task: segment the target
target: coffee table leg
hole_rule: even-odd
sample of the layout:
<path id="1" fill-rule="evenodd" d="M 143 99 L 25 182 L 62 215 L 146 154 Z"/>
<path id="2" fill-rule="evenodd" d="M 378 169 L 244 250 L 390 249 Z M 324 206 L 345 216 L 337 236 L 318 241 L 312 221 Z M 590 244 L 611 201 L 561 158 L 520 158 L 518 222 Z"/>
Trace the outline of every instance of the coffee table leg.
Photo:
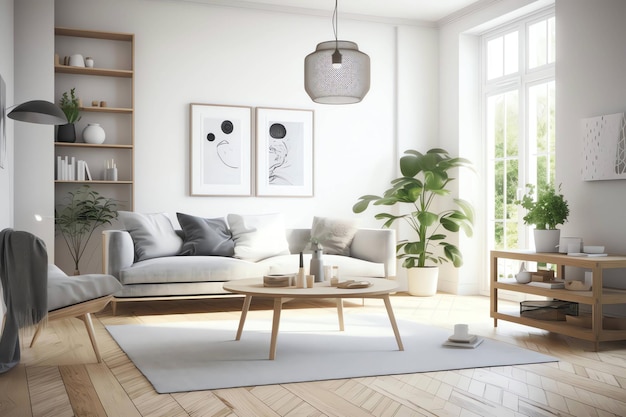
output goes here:
<path id="1" fill-rule="evenodd" d="M 343 305 L 343 299 L 341 298 L 337 298 L 336 300 L 337 306 L 337 310 L 339 323 L 339 327 L 340 331 L 344 331 L 345 330 L 344 326 Z"/>
<path id="2" fill-rule="evenodd" d="M 275 360 L 276 350 L 277 338 L 279 327 L 281 313 L 282 307 L 282 300 L 279 296 L 274 299 L 274 310 L 273 317 L 271 338 L 269 358 L 271 360 Z"/>
<path id="3" fill-rule="evenodd" d="M 244 301 L 241 315 L 239 325 L 236 336 L 236 340 L 240 340 L 243 331 L 244 325 L 246 318 L 251 302 L 252 296 L 248 295 L 246 295 Z"/>
<path id="4" fill-rule="evenodd" d="M 384 295 L 383 298 L 387 311 L 395 336 L 400 352 L 404 350 L 399 331 L 392 308 L 389 297 L 388 295 Z"/>

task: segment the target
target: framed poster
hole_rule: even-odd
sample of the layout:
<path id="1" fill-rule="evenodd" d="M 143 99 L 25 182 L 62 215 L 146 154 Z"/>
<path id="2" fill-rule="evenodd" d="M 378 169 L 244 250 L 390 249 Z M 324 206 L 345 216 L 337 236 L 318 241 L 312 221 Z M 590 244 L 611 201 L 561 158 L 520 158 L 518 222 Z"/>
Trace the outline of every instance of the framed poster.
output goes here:
<path id="1" fill-rule="evenodd" d="M 252 194 L 251 167 L 251 121 L 252 111 L 250 107 L 229 106 L 191 103 L 190 108 L 190 189 L 191 195 L 200 196 L 204 195 L 241 196 L 248 196 Z"/>
<path id="2" fill-rule="evenodd" d="M 583 137 L 583 143 L 582 180 L 587 181 L 626 179 L 626 113 L 618 113 L 582 119 Z"/>
<path id="3" fill-rule="evenodd" d="M 313 197 L 313 110 L 308 110 L 265 108 L 256 108 L 256 166 L 257 196 L 266 196 Z"/>
<path id="4" fill-rule="evenodd" d="M 7 162 L 7 155 L 6 132 L 6 86 L 4 80 L 0 74 L 0 168 L 5 169 Z"/>

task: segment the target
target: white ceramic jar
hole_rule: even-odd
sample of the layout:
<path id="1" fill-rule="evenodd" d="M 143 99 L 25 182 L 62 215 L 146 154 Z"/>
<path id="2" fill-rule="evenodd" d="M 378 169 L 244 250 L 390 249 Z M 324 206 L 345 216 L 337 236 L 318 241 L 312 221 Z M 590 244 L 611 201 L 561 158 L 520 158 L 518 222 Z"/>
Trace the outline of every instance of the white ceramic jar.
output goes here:
<path id="1" fill-rule="evenodd" d="M 94 144 L 101 144 L 105 141 L 106 135 L 104 129 L 100 125 L 96 123 L 92 123 L 87 126 L 83 131 L 83 139 L 85 143 Z"/>

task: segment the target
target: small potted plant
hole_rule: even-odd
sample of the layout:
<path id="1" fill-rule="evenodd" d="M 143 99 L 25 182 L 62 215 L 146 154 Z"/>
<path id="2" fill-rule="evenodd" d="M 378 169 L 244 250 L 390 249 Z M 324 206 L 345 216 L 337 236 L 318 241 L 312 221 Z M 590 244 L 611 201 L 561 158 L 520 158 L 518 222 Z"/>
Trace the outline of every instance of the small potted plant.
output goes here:
<path id="1" fill-rule="evenodd" d="M 569 212 L 568 203 L 560 192 L 560 185 L 557 193 L 553 185 L 547 184 L 539 189 L 535 201 L 535 186 L 532 184 L 526 184 L 526 194 L 519 200 L 514 202 L 527 210 L 526 214 L 523 218 L 525 225 L 535 225 L 534 234 L 536 252 L 557 252 L 560 236 L 560 230 L 556 228 L 557 225 L 566 223 Z"/>
<path id="2" fill-rule="evenodd" d="M 66 244 L 75 264 L 75 275 L 80 275 L 79 263 L 85 251 L 88 242 L 97 228 L 110 223 L 118 217 L 117 206 L 115 200 L 101 196 L 97 191 L 91 190 L 87 184 L 74 191 L 69 193 L 65 199 L 66 204 L 59 206 L 55 212 L 55 224 Z"/>
<path id="3" fill-rule="evenodd" d="M 436 148 L 428 151 L 424 154 L 414 150 L 407 150 L 400 160 L 400 168 L 402 176 L 391 181 L 391 188 L 385 191 L 382 197 L 374 195 L 365 195 L 352 207 L 355 213 L 363 212 L 370 204 L 391 206 L 398 205 L 408 206 L 408 210 L 405 214 L 379 213 L 375 215 L 375 219 L 386 220 L 382 227 L 389 227 L 397 221 L 405 222 L 415 232 L 412 238 L 398 242 L 397 249 L 397 257 L 404 260 L 402 266 L 407 268 L 409 294 L 423 296 L 435 295 L 437 289 L 438 273 L 438 264 L 450 262 L 456 267 L 460 267 L 463 262 L 462 254 L 457 246 L 447 240 L 448 232 L 454 234 L 462 230 L 468 237 L 473 235 L 474 208 L 467 201 L 450 197 L 451 191 L 448 186 L 455 179 L 449 175 L 451 170 L 464 167 L 471 168 L 471 164 L 467 159 L 451 157 L 446 150 Z M 449 207 L 435 212 L 436 207 Z"/>
<path id="4" fill-rule="evenodd" d="M 68 123 L 64 125 L 59 125 L 57 132 L 57 141 L 62 142 L 76 142 L 75 123 L 82 119 L 79 113 L 80 105 L 79 99 L 75 96 L 75 88 L 72 88 L 69 93 L 64 91 L 60 100 L 60 107 L 66 116 Z"/>

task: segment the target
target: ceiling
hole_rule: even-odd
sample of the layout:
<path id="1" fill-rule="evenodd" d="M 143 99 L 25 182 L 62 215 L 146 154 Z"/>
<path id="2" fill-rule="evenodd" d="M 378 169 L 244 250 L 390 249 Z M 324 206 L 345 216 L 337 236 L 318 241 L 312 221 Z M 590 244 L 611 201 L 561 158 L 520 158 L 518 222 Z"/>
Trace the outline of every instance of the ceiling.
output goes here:
<path id="1" fill-rule="evenodd" d="M 338 0 L 338 9 L 339 15 L 351 15 L 355 17 L 381 19 L 435 22 L 471 6 L 479 6 L 479 3 L 491 3 L 499 0 Z M 187 0 L 238 7 L 243 7 L 311 13 L 317 14 L 324 13 L 332 13 L 335 5 L 335 0 Z"/>

